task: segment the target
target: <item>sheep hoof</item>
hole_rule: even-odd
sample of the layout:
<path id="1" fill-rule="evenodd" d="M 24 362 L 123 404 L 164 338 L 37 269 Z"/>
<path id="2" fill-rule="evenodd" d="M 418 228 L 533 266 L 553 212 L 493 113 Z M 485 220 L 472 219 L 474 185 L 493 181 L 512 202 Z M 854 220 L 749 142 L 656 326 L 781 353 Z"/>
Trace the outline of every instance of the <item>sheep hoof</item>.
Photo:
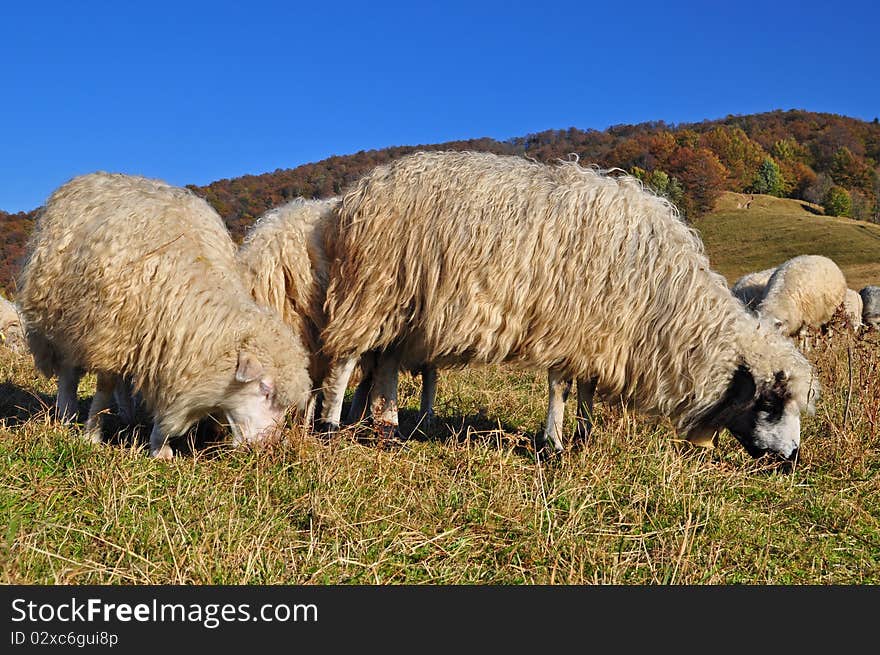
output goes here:
<path id="1" fill-rule="evenodd" d="M 436 426 L 437 422 L 436 416 L 433 412 L 429 412 L 420 415 L 418 423 L 417 428 L 422 431 L 426 431 Z"/>
<path id="2" fill-rule="evenodd" d="M 319 434 L 328 435 L 332 435 L 340 429 L 340 425 L 337 423 L 324 420 L 320 419 L 315 421 L 315 429 Z"/>
<path id="3" fill-rule="evenodd" d="M 562 443 L 556 440 L 549 439 L 542 433 L 540 433 L 535 436 L 534 443 L 535 451 L 547 455 L 558 455 L 565 451 Z"/>
<path id="4" fill-rule="evenodd" d="M 87 428 L 83 435 L 84 440 L 92 444 L 102 444 L 102 437 L 100 428 Z"/>
<path id="5" fill-rule="evenodd" d="M 397 441 L 399 442 L 404 440 L 398 429 L 397 425 L 391 422 L 383 421 L 374 421 L 373 426 L 374 431 L 379 440 L 383 442 L 392 442 Z"/>
<path id="6" fill-rule="evenodd" d="M 173 457 L 173 450 L 166 444 L 158 449 L 151 451 L 151 455 L 155 460 L 162 461 L 172 461 Z"/>

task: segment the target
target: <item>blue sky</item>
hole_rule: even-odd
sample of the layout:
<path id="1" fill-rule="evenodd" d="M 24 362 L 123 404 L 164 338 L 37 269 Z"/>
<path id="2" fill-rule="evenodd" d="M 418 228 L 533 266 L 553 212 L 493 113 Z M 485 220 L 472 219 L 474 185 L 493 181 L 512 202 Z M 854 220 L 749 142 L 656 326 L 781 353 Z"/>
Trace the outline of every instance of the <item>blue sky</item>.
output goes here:
<path id="1" fill-rule="evenodd" d="M 846 3 L 778 2 L 433 2 L 183 2 L 41 2 L 0 4 L 0 210 L 17 211 L 39 207 L 54 188 L 76 175 L 97 170 L 147 175 L 181 185 L 270 171 L 366 149 L 490 136 L 500 140 L 552 128 L 595 128 L 660 119 L 675 123 L 791 108 L 830 112 L 871 120 L 880 113 L 880 4 L 861 0 Z"/>

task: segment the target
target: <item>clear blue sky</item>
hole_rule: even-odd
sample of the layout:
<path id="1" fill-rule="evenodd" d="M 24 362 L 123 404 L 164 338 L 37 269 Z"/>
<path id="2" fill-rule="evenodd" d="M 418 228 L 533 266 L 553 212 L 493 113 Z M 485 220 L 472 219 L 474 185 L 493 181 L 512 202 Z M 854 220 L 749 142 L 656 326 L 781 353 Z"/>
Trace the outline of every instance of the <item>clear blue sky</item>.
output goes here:
<path id="1" fill-rule="evenodd" d="M 17 211 L 39 207 L 53 189 L 75 175 L 98 170 L 143 174 L 181 185 L 270 171 L 366 149 L 488 136 L 503 139 L 553 128 L 595 128 L 660 119 L 677 123 L 778 109 L 825 111 L 870 120 L 880 113 L 880 3 L 862 0 L 851 2 L 574 2 L 549 0 L 530 2 L 292 2 L 250 1 L 50 2 L 0 3 L 0 210 Z"/>

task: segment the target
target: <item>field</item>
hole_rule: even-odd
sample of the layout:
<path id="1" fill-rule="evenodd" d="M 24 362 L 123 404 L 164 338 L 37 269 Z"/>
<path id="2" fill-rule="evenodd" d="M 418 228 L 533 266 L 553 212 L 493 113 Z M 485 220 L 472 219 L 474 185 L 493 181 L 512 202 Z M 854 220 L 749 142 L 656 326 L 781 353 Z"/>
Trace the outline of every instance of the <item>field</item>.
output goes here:
<path id="1" fill-rule="evenodd" d="M 326 441 L 291 424 L 283 444 L 261 451 L 232 451 L 206 427 L 170 465 L 152 462 L 141 448 L 148 426 L 93 446 L 80 437 L 80 428 L 54 425 L 46 410 L 54 398 L 54 383 L 39 377 L 27 356 L 0 349 L 0 583 L 241 584 L 880 584 L 880 333 L 874 330 L 857 337 L 840 329 L 809 351 L 824 389 L 814 417 L 804 417 L 800 460 L 788 475 L 766 462 L 752 459 L 727 432 L 714 449 L 697 449 L 678 439 L 668 421 L 641 416 L 613 404 L 597 402 L 597 424 L 591 442 L 547 460 L 530 443 L 545 413 L 545 375 L 506 368 L 475 368 L 440 373 L 436 424 L 423 432 L 416 424 L 419 379 L 401 378 L 402 429 L 415 437 L 397 446 L 375 444 L 368 431 L 346 431 Z M 880 279 L 880 228 L 820 217 L 787 205 L 788 218 L 754 203 L 744 211 L 732 203 L 699 223 L 714 267 L 732 279 L 802 252 L 835 253 L 853 287 Z M 95 382 L 88 376 L 80 391 L 82 420 Z M 747 248 L 749 230 L 762 230 L 756 246 Z M 569 436 L 573 431 L 572 400 L 566 417 Z"/>
<path id="2" fill-rule="evenodd" d="M 715 450 L 696 449 L 676 440 L 670 425 L 600 403 L 593 442 L 547 461 L 536 455 L 529 440 L 543 419 L 544 376 L 504 369 L 479 368 L 441 374 L 438 401 L 439 425 L 400 446 L 380 448 L 365 435 L 346 433 L 326 443 L 292 426 L 283 445 L 261 452 L 233 451 L 220 444 L 203 445 L 163 466 L 149 460 L 130 437 L 96 447 L 79 438 L 79 429 L 54 426 L 41 408 L 52 400 L 52 386 L 38 377 L 27 358 L 3 351 L 0 509 L 4 531 L 0 545 L 0 583 L 204 583 L 227 584 L 357 583 L 506 584 L 657 583 L 880 584 L 880 334 L 873 332 L 855 342 L 847 334 L 825 340 L 813 352 L 825 391 L 815 417 L 805 420 L 801 458 L 793 473 L 783 474 L 764 462 L 753 461 L 726 432 Z M 406 376 L 402 392 L 404 430 L 413 428 L 419 386 Z M 84 384 L 82 411 L 92 390 Z"/>
<path id="3" fill-rule="evenodd" d="M 880 225 L 843 218 L 823 216 L 819 207 L 802 201 L 759 195 L 750 195 L 725 192 L 718 201 L 714 211 L 697 220 L 694 225 L 701 234 L 713 268 L 725 276 L 731 285 L 743 274 L 777 265 L 798 254 L 815 254 L 830 257 L 840 266 L 851 288 L 858 290 L 868 284 L 880 284 Z M 751 205 L 745 207 L 751 197 Z"/>

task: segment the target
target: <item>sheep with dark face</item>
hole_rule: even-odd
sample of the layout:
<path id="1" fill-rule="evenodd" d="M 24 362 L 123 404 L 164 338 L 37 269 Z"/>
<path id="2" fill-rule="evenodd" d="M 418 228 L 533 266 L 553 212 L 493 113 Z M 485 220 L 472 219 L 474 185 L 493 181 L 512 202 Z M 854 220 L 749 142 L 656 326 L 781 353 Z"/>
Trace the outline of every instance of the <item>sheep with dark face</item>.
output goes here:
<path id="1" fill-rule="evenodd" d="M 39 214 L 21 277 L 19 299 L 36 365 L 47 376 L 58 375 L 57 413 L 64 419 L 75 417 L 78 380 L 83 372 L 94 371 L 99 379 L 86 426 L 93 438 L 100 433 L 100 416 L 109 406 L 116 386 L 129 379 L 155 420 L 149 444 L 153 457 L 172 457 L 168 439 L 180 435 L 197 420 L 213 412 L 227 416 L 236 444 L 257 442 L 273 431 L 290 406 L 304 411 L 311 385 L 307 370 L 307 355 L 298 336 L 273 313 L 257 306 L 244 287 L 235 257 L 236 247 L 218 214 L 203 200 L 187 190 L 137 176 L 98 173 L 77 177 L 55 191 Z"/>
<path id="2" fill-rule="evenodd" d="M 681 220 L 673 206 L 629 176 L 615 178 L 569 161 L 553 167 L 519 158 L 467 152 L 431 152 L 411 155 L 367 173 L 342 199 L 328 254 L 330 264 L 323 348 L 334 363 L 325 383 L 324 421 L 338 425 L 333 401 L 360 355 L 374 350 L 381 353 L 370 400 L 373 416 L 381 426 L 397 424 L 396 385 L 397 369 L 429 362 L 441 367 L 508 362 L 549 371 L 551 389 L 567 380 L 599 381 L 596 391 L 643 411 L 668 416 L 693 441 L 704 441 L 726 426 L 754 456 L 768 451 L 791 459 L 799 449 L 801 412 L 812 410 L 818 387 L 810 365 L 790 341 L 762 324 L 732 295 L 723 278 L 711 270 L 698 235 Z"/>

